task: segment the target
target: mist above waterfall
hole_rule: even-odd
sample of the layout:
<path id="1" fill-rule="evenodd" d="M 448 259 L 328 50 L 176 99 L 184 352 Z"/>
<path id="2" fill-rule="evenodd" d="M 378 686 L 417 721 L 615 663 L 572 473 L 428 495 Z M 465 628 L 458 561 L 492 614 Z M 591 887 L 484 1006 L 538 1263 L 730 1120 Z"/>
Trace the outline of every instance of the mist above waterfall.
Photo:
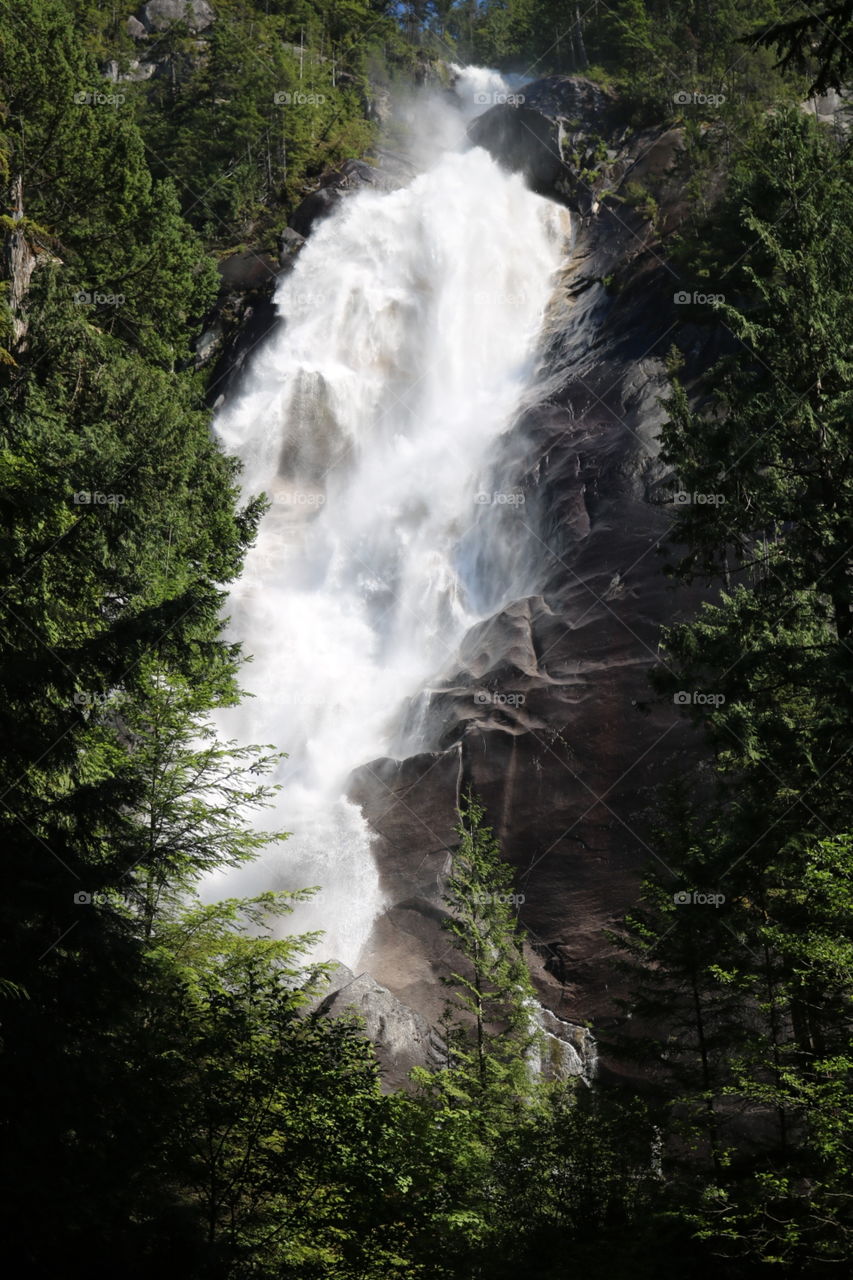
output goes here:
<path id="1" fill-rule="evenodd" d="M 482 149 L 462 149 L 465 121 L 502 82 L 496 73 L 470 68 L 459 73 L 460 110 L 435 95 L 423 97 L 421 112 L 443 152 L 403 190 L 354 194 L 316 228 L 275 296 L 284 323 L 256 356 L 236 400 L 220 415 L 215 427 L 224 445 L 242 460 L 246 493 L 266 492 L 272 504 L 230 603 L 230 633 L 253 656 L 243 683 L 254 697 L 221 716 L 222 731 L 245 742 L 272 743 L 286 752 L 275 814 L 264 819 L 294 833 L 258 862 L 210 886 L 217 894 L 320 885 L 316 899 L 300 907 L 289 928 L 326 930 L 319 952 L 354 966 L 383 900 L 365 821 L 345 793 L 350 771 L 398 747 L 402 709 L 453 657 L 468 628 L 525 587 L 506 576 L 513 559 L 511 511 L 521 512 L 524 495 L 510 487 L 498 490 L 502 436 L 511 424 L 533 377 L 537 335 L 563 250 L 566 214 L 526 189 L 520 177 L 506 173 Z"/>
<path id="2" fill-rule="evenodd" d="M 503 74 L 487 67 L 463 66 L 452 62 L 448 65 L 453 87 L 400 85 L 395 93 L 393 116 L 386 126 L 383 141 L 395 150 L 401 152 L 419 171 L 431 168 L 445 152 L 459 150 L 465 143 L 464 128 L 478 115 L 519 90 L 523 84 L 523 77 Z"/>

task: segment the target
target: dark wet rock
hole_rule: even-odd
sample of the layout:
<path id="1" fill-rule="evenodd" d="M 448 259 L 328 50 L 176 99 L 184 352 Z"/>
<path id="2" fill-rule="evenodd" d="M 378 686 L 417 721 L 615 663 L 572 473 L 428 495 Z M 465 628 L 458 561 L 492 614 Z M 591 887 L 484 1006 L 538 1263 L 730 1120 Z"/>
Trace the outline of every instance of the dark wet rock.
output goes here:
<path id="1" fill-rule="evenodd" d="M 486 149 L 506 167 L 524 174 L 533 190 L 562 203 L 583 217 L 598 213 L 604 206 L 618 212 L 624 205 L 629 220 L 635 219 L 632 204 L 643 205 L 640 189 L 668 204 L 684 198 L 675 173 L 683 146 L 683 130 L 676 128 L 636 131 L 625 125 L 618 100 L 611 92 L 581 76 L 551 76 L 527 86 L 508 103 L 496 105 L 472 122 L 467 132 L 472 142 Z"/>
<path id="2" fill-rule="evenodd" d="M 224 286 L 228 289 L 244 292 L 267 287 L 273 284 L 278 273 L 279 264 L 272 255 L 262 249 L 246 249 L 229 255 L 220 260 L 218 267 Z"/>
<path id="3" fill-rule="evenodd" d="M 296 256 L 306 242 L 305 237 L 301 235 L 290 227 L 286 227 L 280 235 L 280 247 L 279 262 L 282 267 L 292 264 Z"/>
<path id="4" fill-rule="evenodd" d="M 402 761 L 382 760 L 365 765 L 353 774 L 351 795 L 363 805 L 376 835 L 375 850 L 383 890 L 389 905 L 377 921 L 361 963 L 400 998 L 434 1022 L 440 1017 L 446 996 L 437 978 L 447 971 L 451 948 L 441 926 L 446 914 L 442 899 L 451 864 L 450 851 L 455 841 L 456 809 L 461 781 L 461 756 L 456 749 L 435 754 L 414 756 Z"/>
<path id="5" fill-rule="evenodd" d="M 523 87 L 510 103 L 496 105 L 474 120 L 467 131 L 471 141 L 485 148 L 509 168 L 524 173 L 533 189 L 543 194 L 564 199 L 570 208 L 586 213 L 595 199 L 593 185 L 583 174 L 601 167 L 601 162 L 607 158 L 605 140 L 612 140 L 617 130 L 616 102 L 612 94 L 590 80 L 575 76 L 551 76 Z"/>
<path id="6" fill-rule="evenodd" d="M 307 237 L 315 225 L 332 213 L 344 196 L 358 190 L 373 189 L 380 191 L 393 190 L 400 181 L 381 169 L 362 160 L 351 159 L 344 162 L 339 168 L 324 175 L 317 190 L 306 196 L 294 212 L 290 220 L 290 227 L 303 237 Z"/>
<path id="7" fill-rule="evenodd" d="M 664 359 L 676 320 L 667 268 L 644 250 L 642 237 L 606 213 L 578 229 L 578 243 L 547 333 L 550 375 L 540 404 L 531 406 L 514 428 L 517 475 L 506 480 L 527 487 L 523 521 L 535 528 L 542 582 L 537 595 L 515 601 L 472 629 L 460 646 L 459 663 L 429 690 L 426 723 L 432 752 L 401 761 L 381 760 L 356 773 L 352 791 L 380 836 L 375 851 L 391 905 L 377 923 L 369 949 L 369 968 L 403 997 L 426 1012 L 441 969 L 441 878 L 454 846 L 454 805 L 469 783 L 483 799 L 525 899 L 519 913 L 541 962 L 536 976 L 542 1002 L 565 1018 L 597 1020 L 612 1015 L 612 997 L 621 993 L 603 931 L 634 903 L 643 866 L 651 856 L 650 813 L 655 785 L 678 768 L 691 736 L 672 706 L 654 704 L 646 676 L 658 657 L 660 626 L 687 615 L 697 596 L 670 588 L 659 551 L 669 523 L 667 474 L 658 457 L 659 399 L 666 389 Z M 624 271 L 623 291 L 610 294 L 600 277 L 613 270 Z"/>
<path id="8" fill-rule="evenodd" d="M 211 405 L 219 402 L 245 363 L 249 355 L 275 328 L 277 319 L 273 298 L 280 265 L 273 255 L 258 247 L 238 251 L 222 258 L 218 264 L 222 284 L 216 304 L 205 320 L 203 330 L 195 345 L 195 368 L 216 364 L 208 388 L 208 395 Z"/>

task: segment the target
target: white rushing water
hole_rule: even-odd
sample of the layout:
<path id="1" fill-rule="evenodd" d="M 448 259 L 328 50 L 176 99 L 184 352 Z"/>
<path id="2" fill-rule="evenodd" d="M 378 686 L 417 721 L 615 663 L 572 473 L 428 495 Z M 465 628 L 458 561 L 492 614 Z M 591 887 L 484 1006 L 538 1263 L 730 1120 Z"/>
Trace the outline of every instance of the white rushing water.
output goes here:
<path id="1" fill-rule="evenodd" d="M 222 730 L 243 742 L 272 743 L 289 754 L 278 779 L 283 785 L 274 813 L 261 815 L 264 828 L 279 824 L 294 834 L 258 861 L 212 886 L 217 894 L 319 885 L 323 890 L 288 921 L 288 930 L 325 929 L 319 952 L 354 967 L 382 902 L 369 831 L 359 809 L 344 797 L 349 772 L 391 750 L 405 703 L 450 663 L 465 631 L 483 615 L 483 601 L 507 600 L 515 583 L 486 580 L 506 572 L 507 557 L 494 554 L 501 525 L 489 519 L 499 447 L 531 379 L 535 344 L 563 247 L 564 215 L 504 171 L 482 149 L 459 150 L 465 120 L 501 82 L 495 73 L 470 68 L 460 86 L 469 105 L 449 124 L 446 106 L 433 133 L 448 149 L 404 190 L 355 194 L 315 230 L 275 297 L 285 323 L 257 355 L 238 397 L 219 416 L 215 427 L 226 448 L 243 460 L 245 493 L 265 491 L 273 503 L 230 601 L 230 632 L 253 657 L 242 682 L 255 696 L 221 717 Z"/>

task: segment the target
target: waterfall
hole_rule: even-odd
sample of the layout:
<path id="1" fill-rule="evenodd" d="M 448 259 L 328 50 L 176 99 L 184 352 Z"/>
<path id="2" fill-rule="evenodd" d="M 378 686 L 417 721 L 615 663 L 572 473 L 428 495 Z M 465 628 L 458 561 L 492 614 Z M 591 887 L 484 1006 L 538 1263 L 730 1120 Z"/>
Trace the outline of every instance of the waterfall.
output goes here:
<path id="1" fill-rule="evenodd" d="M 229 603 L 229 632 L 253 656 L 242 681 L 253 697 L 221 716 L 222 730 L 244 742 L 272 743 L 286 752 L 275 813 L 263 815 L 263 826 L 280 825 L 294 834 L 252 865 L 217 880 L 216 895 L 319 885 L 322 890 L 287 923 L 290 930 L 325 929 L 318 953 L 354 967 L 383 901 L 366 822 L 345 791 L 351 770 L 392 751 L 403 706 L 450 663 L 467 629 L 516 591 L 494 539 L 508 537 L 499 507 L 517 496 L 493 492 L 502 441 L 533 377 L 537 337 L 563 248 L 565 214 L 501 169 L 482 149 L 461 149 L 465 121 L 502 82 L 495 73 L 471 68 L 460 75 L 462 110 L 440 109 L 441 129 L 429 130 L 426 107 L 420 125 L 446 148 L 407 187 L 387 193 L 367 190 L 349 197 L 314 232 L 275 296 L 284 323 L 256 356 L 236 399 L 221 412 L 214 426 L 224 446 L 242 460 L 245 493 L 266 492 L 272 504 Z"/>

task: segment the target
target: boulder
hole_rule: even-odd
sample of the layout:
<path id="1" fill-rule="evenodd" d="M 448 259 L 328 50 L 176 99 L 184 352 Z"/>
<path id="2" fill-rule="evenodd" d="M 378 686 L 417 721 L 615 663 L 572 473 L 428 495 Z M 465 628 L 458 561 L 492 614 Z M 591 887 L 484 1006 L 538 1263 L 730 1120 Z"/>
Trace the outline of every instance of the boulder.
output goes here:
<path id="1" fill-rule="evenodd" d="M 319 979 L 317 992 L 305 1007 L 305 1013 L 315 1012 L 333 995 L 343 987 L 354 981 L 356 975 L 343 963 L 336 961 L 331 961 L 327 970 Z"/>
<path id="2" fill-rule="evenodd" d="M 148 0 L 141 10 L 141 23 L 147 32 L 158 32 L 166 30 L 177 22 L 185 23 L 191 32 L 195 33 L 205 30 L 215 22 L 215 13 L 206 0 Z"/>
<path id="3" fill-rule="evenodd" d="M 128 34 L 135 40 L 143 39 L 147 34 L 144 24 L 135 16 L 132 15 L 127 18 L 126 27 Z"/>
<path id="4" fill-rule="evenodd" d="M 266 287 L 273 283 L 278 273 L 279 265 L 273 255 L 259 248 L 250 248 L 226 255 L 218 262 L 218 268 L 225 289 L 245 292 Z"/>
<path id="5" fill-rule="evenodd" d="M 551 76 L 525 86 L 508 103 L 495 105 L 472 122 L 468 129 L 468 137 L 475 145 L 482 146 L 508 167 L 525 175 L 532 188 L 542 194 L 562 199 L 572 208 L 587 213 L 595 199 L 594 186 L 586 175 L 607 159 L 604 140 L 612 139 L 618 127 L 615 96 L 592 81 L 580 76 Z"/>
<path id="6" fill-rule="evenodd" d="M 155 63 L 133 59 L 126 64 L 126 69 L 122 70 L 121 64 L 117 60 L 112 60 L 107 63 L 104 72 L 107 79 L 114 83 L 127 82 L 144 82 L 153 77 L 157 69 Z"/>
<path id="7" fill-rule="evenodd" d="M 374 1044 L 381 1067 L 384 1086 L 389 1090 L 404 1086 L 414 1066 L 437 1066 L 441 1062 L 442 1046 L 440 1039 L 423 1016 L 407 1006 L 366 972 L 355 977 L 344 965 L 336 965 L 328 981 L 328 989 L 313 1002 L 316 1011 L 328 1017 L 347 1017 L 355 1014 L 364 1021 L 364 1033 Z"/>
<path id="8" fill-rule="evenodd" d="M 305 243 L 305 237 L 290 227 L 286 227 L 280 235 L 280 245 L 279 262 L 281 267 L 290 266 Z"/>

